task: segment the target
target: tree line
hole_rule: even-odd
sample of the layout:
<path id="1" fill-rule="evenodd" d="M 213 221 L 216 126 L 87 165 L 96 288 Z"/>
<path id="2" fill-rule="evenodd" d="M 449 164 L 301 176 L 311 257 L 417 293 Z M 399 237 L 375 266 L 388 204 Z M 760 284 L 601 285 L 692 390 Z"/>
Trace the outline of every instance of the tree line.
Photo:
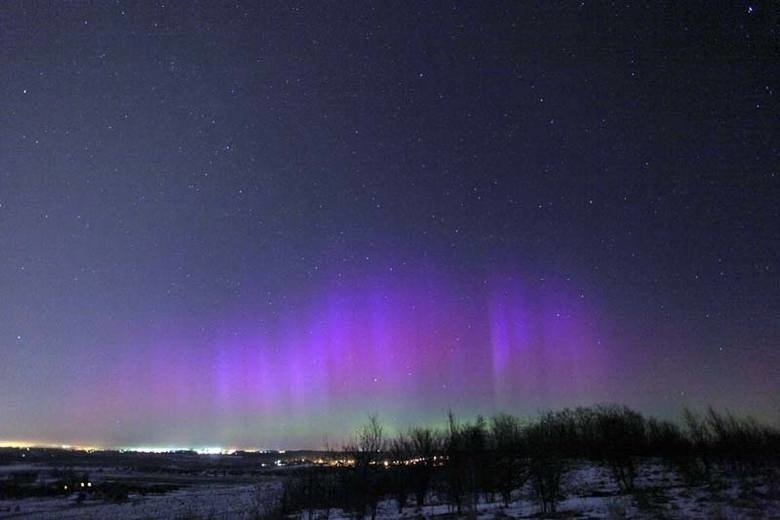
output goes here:
<path id="1" fill-rule="evenodd" d="M 606 468 L 621 492 L 627 494 L 637 493 L 637 471 L 642 460 L 654 458 L 673 469 L 685 485 L 699 485 L 712 481 L 716 474 L 759 475 L 765 479 L 776 479 L 780 460 L 780 431 L 750 418 L 743 418 L 709 409 L 702 415 L 686 410 L 680 423 L 649 418 L 625 406 L 603 405 L 546 412 L 533 419 L 525 419 L 506 414 L 460 422 L 451 412 L 444 429 L 414 428 L 393 437 L 388 437 L 378 416 L 371 416 L 356 432 L 354 442 L 344 447 L 340 456 L 354 462 L 346 467 L 314 466 L 296 469 L 285 476 L 280 499 L 263 513 L 267 517 L 279 517 L 294 513 L 325 514 L 338 508 L 358 518 L 376 517 L 379 502 L 392 498 L 400 511 L 407 506 L 424 507 L 435 496 L 458 514 L 474 513 L 479 503 L 501 500 L 506 506 L 515 500 L 522 489 L 529 489 L 542 514 L 553 514 L 564 495 L 565 475 L 578 463 L 588 462 Z"/>

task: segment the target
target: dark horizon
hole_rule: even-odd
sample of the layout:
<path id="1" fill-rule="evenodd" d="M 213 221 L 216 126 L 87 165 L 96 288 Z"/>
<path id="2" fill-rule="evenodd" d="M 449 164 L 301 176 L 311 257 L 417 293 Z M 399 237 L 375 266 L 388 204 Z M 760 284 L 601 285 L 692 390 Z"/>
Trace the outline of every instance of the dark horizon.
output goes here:
<path id="1" fill-rule="evenodd" d="M 61 443 L 52 441 L 0 439 L 0 449 L 24 450 L 28 449 L 74 451 L 81 452 L 119 452 L 146 454 L 160 454 L 180 452 L 194 452 L 202 456 L 217 455 L 226 456 L 241 452 L 250 454 L 289 453 L 311 452 L 320 453 L 330 452 L 339 453 L 355 443 L 361 429 L 372 417 L 376 417 L 388 438 L 394 438 L 405 435 L 414 429 L 423 428 L 442 435 L 447 432 L 449 414 L 460 424 L 472 424 L 480 418 L 485 419 L 489 424 L 493 419 L 504 416 L 510 416 L 518 420 L 520 425 L 532 425 L 546 415 L 583 410 L 628 410 L 641 416 L 646 420 L 652 420 L 678 427 L 682 433 L 690 434 L 684 414 L 690 413 L 697 418 L 706 418 L 713 412 L 723 417 L 752 423 L 760 427 L 780 432 L 780 422 L 766 422 L 749 415 L 741 415 L 729 410 L 718 410 L 710 406 L 700 410 L 684 407 L 677 416 L 663 417 L 648 415 L 639 410 L 634 410 L 618 403 L 595 403 L 578 407 L 540 410 L 533 414 L 519 415 L 501 411 L 490 414 L 477 414 L 473 416 L 460 416 L 449 410 L 444 412 L 441 419 L 433 422 L 408 425 L 405 429 L 386 422 L 377 414 L 367 414 L 349 435 L 340 439 L 330 437 L 327 431 L 320 432 L 321 444 L 305 446 L 282 445 L 270 446 L 260 442 L 250 446 L 228 446 L 215 443 L 206 443 L 198 445 L 163 445 L 151 443 L 139 443 L 135 445 L 115 446 L 83 443 Z"/>

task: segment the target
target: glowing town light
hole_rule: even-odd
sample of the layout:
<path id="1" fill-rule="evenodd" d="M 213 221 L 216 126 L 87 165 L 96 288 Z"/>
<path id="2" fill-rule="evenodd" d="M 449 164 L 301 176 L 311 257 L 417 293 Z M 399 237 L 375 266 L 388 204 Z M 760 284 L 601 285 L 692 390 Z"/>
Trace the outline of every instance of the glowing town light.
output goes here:
<path id="1" fill-rule="evenodd" d="M 203 455 L 231 455 L 235 453 L 236 449 L 231 449 L 220 447 L 201 447 L 194 450 L 197 453 Z"/>

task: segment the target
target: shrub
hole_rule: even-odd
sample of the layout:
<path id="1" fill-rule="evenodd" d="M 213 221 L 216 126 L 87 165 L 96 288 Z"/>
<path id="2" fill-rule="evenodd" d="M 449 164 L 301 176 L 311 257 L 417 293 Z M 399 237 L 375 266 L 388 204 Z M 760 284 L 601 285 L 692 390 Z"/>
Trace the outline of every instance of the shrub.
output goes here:
<path id="1" fill-rule="evenodd" d="M 625 407 L 599 407 L 596 412 L 595 427 L 598 437 L 597 445 L 601 459 L 605 461 L 622 491 L 627 492 L 633 492 L 636 474 L 637 458 L 644 452 L 645 444 L 645 421 L 641 415 Z"/>
<path id="2" fill-rule="evenodd" d="M 502 414 L 494 417 L 491 422 L 492 452 L 490 459 L 494 461 L 493 468 L 496 488 L 500 494 L 505 505 L 508 506 L 511 501 L 512 492 L 523 485 L 527 478 L 527 468 L 523 459 L 523 444 L 521 427 L 519 421 L 513 416 Z"/>
<path id="3" fill-rule="evenodd" d="M 557 504 L 562 497 L 561 488 L 562 480 L 566 469 L 563 452 L 565 439 L 569 436 L 569 426 L 567 417 L 562 417 L 556 414 L 547 413 L 539 421 L 528 428 L 526 433 L 529 458 L 529 473 L 533 489 L 539 503 L 542 514 L 554 514 L 557 508 Z"/>

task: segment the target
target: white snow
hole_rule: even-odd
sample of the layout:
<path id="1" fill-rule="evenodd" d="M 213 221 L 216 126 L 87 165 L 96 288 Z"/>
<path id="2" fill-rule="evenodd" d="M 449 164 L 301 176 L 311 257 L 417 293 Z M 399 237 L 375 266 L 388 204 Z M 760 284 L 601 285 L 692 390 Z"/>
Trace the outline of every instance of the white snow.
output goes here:
<path id="1" fill-rule="evenodd" d="M 622 495 L 606 469 L 583 463 L 570 470 L 563 486 L 567 496 L 557 505 L 562 517 L 618 519 L 623 518 L 684 518 L 707 519 L 757 517 L 780 518 L 780 496 L 777 485 L 722 476 L 720 486 L 686 486 L 676 474 L 659 463 L 649 461 L 641 466 L 636 482 L 639 492 Z M 0 500 L 0 518 L 71 519 L 109 519 L 113 520 L 170 519 L 212 520 L 257 518 L 257 512 L 267 508 L 281 492 L 281 481 L 276 475 L 255 477 L 254 482 L 225 481 L 218 478 L 189 480 L 179 490 L 163 494 L 132 495 L 123 503 L 109 503 L 102 499 L 88 499 L 78 505 L 76 496 L 15 500 Z M 475 516 L 480 519 L 497 518 L 542 518 L 530 488 L 528 484 L 515 493 L 515 501 L 505 508 L 501 502 L 479 503 Z M 425 518 L 448 517 L 455 512 L 432 492 L 429 505 L 420 508 L 412 505 L 399 512 L 393 499 L 380 502 L 377 518 L 383 520 L 394 518 Z M 91 467 L 90 474 L 100 478 L 121 476 L 121 471 L 115 468 L 98 473 Z M 330 510 L 326 516 L 332 520 L 350 517 L 342 510 Z M 39 469 L 28 465 L 14 465 L 13 470 L 20 471 Z M 153 482 L 165 481 L 166 475 L 154 474 Z M 327 512 L 321 511 L 314 516 L 324 518 Z M 170 475 L 171 481 L 182 478 L 178 475 Z M 10 467 L 5 466 L 4 473 L 10 473 Z M 135 472 L 131 478 L 138 479 L 139 475 Z"/>

